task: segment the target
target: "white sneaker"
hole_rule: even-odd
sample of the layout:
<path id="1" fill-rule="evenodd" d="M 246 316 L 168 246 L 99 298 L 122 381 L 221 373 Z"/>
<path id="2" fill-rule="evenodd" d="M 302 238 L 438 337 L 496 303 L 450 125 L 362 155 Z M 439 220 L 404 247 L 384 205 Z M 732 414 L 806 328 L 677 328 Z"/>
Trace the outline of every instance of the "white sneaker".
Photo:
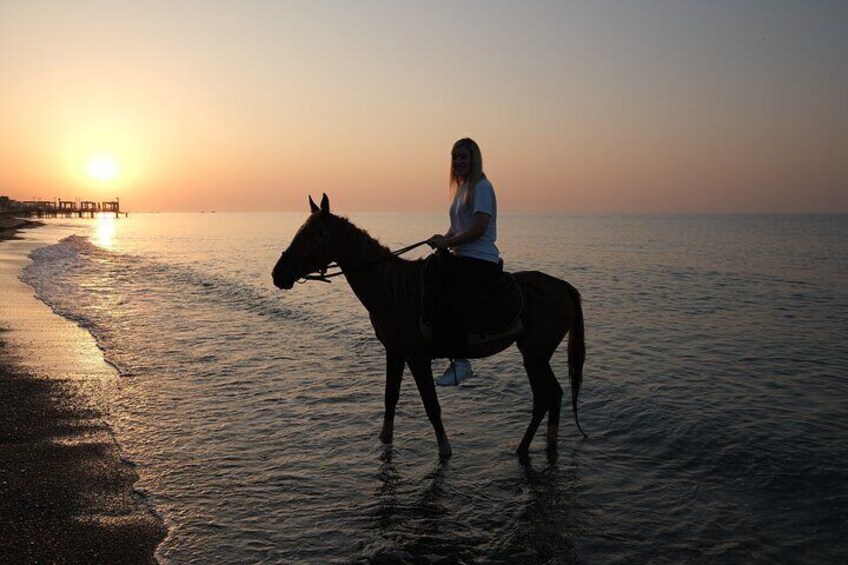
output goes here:
<path id="1" fill-rule="evenodd" d="M 436 380 L 436 384 L 442 386 L 455 386 L 474 375 L 470 362 L 465 359 L 456 359 L 453 360 L 440 378 Z"/>

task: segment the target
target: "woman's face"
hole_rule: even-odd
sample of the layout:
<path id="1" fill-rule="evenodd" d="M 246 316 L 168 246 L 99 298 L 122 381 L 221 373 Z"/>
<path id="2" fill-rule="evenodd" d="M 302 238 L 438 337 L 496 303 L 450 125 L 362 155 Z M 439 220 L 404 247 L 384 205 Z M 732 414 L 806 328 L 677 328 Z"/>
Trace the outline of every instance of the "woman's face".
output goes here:
<path id="1" fill-rule="evenodd" d="M 467 147 L 459 147 L 452 152 L 452 167 L 454 175 L 459 178 L 466 179 L 471 171 L 471 153 Z"/>

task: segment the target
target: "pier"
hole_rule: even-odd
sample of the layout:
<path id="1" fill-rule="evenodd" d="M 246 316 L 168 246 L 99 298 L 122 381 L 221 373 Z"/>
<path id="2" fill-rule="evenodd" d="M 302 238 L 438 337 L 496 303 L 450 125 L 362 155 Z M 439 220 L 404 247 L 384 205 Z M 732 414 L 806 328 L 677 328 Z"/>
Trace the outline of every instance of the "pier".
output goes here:
<path id="1" fill-rule="evenodd" d="M 8 212 L 21 216 L 36 218 L 67 218 L 76 217 L 81 218 L 88 217 L 93 218 L 100 213 L 114 213 L 117 219 L 122 213 L 126 218 L 128 212 L 121 212 L 119 199 L 112 201 L 73 201 L 58 199 L 54 201 L 39 200 L 23 201 L 9 201 L 6 207 Z"/>

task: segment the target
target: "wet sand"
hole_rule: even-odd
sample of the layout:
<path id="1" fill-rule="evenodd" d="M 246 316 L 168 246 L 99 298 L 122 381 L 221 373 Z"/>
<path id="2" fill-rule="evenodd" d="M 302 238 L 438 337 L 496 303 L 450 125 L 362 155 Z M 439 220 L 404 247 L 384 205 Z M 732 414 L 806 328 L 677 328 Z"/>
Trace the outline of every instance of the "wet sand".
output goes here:
<path id="1" fill-rule="evenodd" d="M 20 292 L 4 292 L 17 283 L 11 276 L 16 267 L 5 260 L 0 273 L 6 302 L 0 324 L 0 489 L 0 561 L 7 563 L 155 563 L 154 552 L 166 533 L 163 523 L 133 488 L 138 477 L 131 463 L 124 460 L 100 409 L 88 394 L 90 387 L 83 380 L 64 375 L 38 375 L 30 369 L 27 350 L 17 345 L 7 327 L 20 326 L 20 319 L 13 325 L 6 318 L 10 309 L 8 302 L 22 301 Z M 14 238 L 17 230 L 38 224 L 0 216 L 0 240 Z M 0 251 L 10 242 L 0 241 Z M 25 312 L 34 307 L 20 305 Z"/>

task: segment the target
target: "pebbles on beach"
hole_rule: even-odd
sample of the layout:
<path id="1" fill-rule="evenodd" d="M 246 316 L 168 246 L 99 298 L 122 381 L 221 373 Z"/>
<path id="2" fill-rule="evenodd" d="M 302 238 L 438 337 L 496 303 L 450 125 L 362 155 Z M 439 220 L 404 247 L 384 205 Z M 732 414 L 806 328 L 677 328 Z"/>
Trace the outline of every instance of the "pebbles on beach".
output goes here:
<path id="1" fill-rule="evenodd" d="M 7 343 L 8 330 L 0 332 L 0 488 L 0 554 L 7 563 L 155 563 L 154 550 L 167 533 L 162 522 L 133 489 L 137 476 L 131 465 L 121 459 L 119 448 L 100 412 L 92 407 L 75 381 L 54 375 L 49 378 L 31 374 L 20 362 L 33 353 Z M 32 226 L 33 222 L 0 216 L 0 239 L 12 239 L 19 228 Z M 0 272 L 5 288 L 16 283 L 16 266 L 5 258 Z M 6 301 L 19 299 L 15 293 L 3 297 Z M 8 325 L 6 319 L 0 319 L 0 325 Z"/>

